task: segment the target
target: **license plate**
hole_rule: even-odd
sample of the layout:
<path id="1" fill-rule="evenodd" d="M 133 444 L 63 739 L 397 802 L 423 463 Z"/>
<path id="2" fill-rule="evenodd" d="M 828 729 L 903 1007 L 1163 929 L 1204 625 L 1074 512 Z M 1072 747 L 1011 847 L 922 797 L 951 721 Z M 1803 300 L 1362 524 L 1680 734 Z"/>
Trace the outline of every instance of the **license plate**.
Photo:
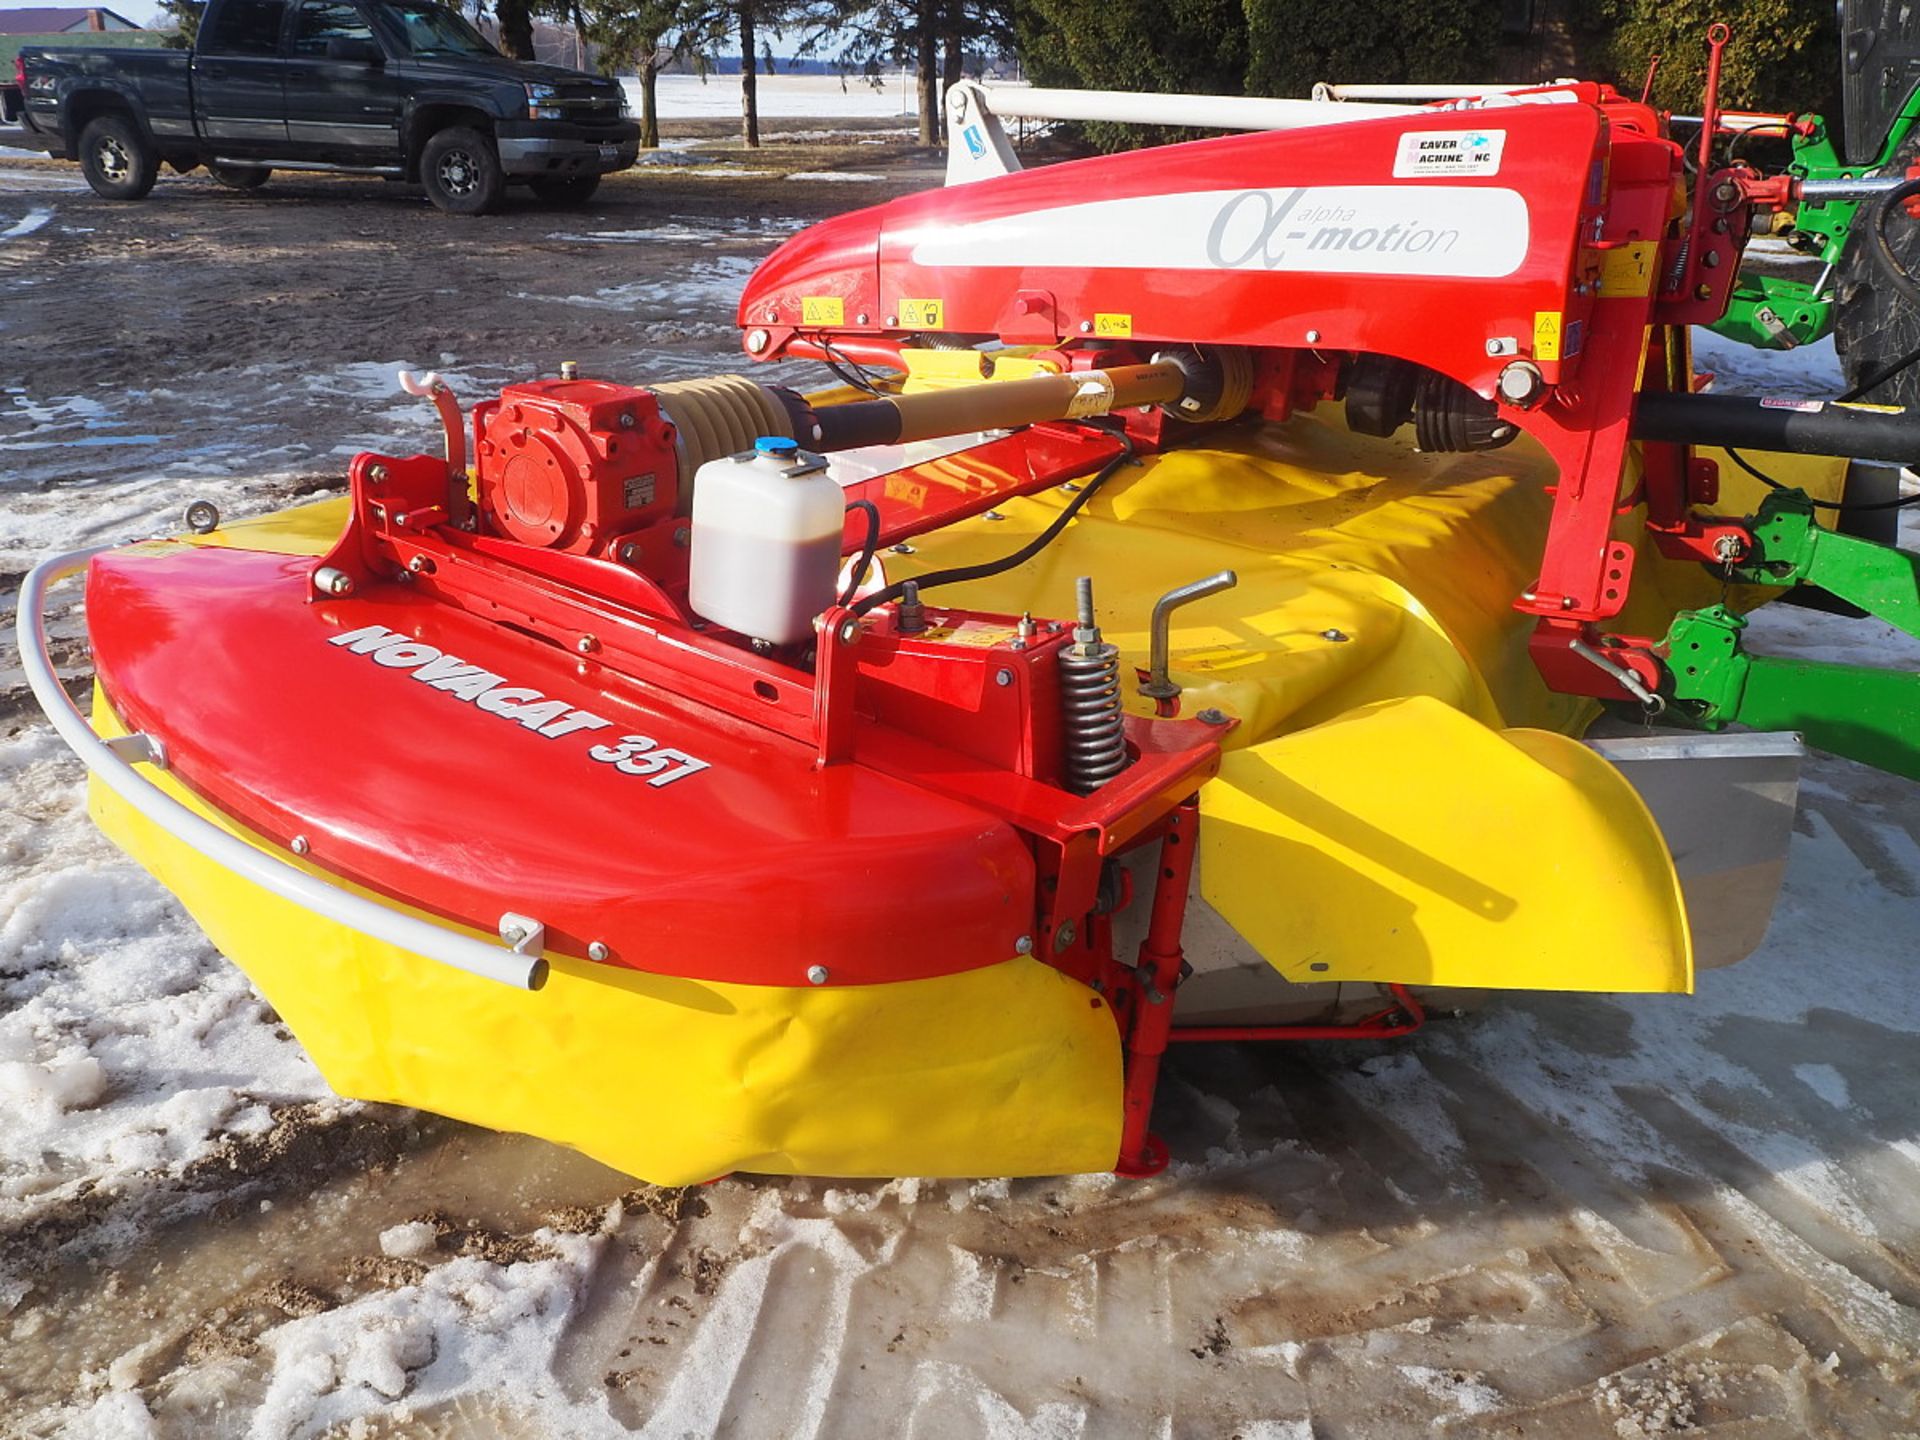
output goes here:
<path id="1" fill-rule="evenodd" d="M 598 146 L 600 159 L 608 162 L 616 160 L 619 154 L 619 145 L 611 143 L 603 143 Z"/>

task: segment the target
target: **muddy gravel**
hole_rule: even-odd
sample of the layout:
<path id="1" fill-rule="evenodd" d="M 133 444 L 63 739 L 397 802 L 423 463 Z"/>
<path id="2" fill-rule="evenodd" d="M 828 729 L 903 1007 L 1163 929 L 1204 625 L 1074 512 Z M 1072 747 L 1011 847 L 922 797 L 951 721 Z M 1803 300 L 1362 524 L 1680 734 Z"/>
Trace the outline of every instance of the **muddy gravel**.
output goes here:
<path id="1" fill-rule="evenodd" d="M 0 1173 L 0 1436 L 525 1436 L 530 1435 L 1313 1437 L 1901 1436 L 1920 1432 L 1920 994 L 1920 787 L 1819 756 L 1811 762 L 1784 900 L 1766 949 L 1685 998 L 1514 997 L 1392 1045 L 1178 1050 L 1155 1115 L 1175 1162 L 1156 1180 L 820 1182 L 734 1177 L 694 1190 L 655 1190 L 548 1144 L 328 1097 L 285 1031 L 164 895 L 87 829 L 78 770 L 34 726 L 11 657 L 0 661 L 0 1021 L 19 1016 L 34 1051 L 0 1056 L 93 1140 L 8 1143 Z M 838 135 L 737 151 L 717 124 L 680 127 L 668 159 L 612 180 L 586 208 L 452 220 L 401 185 L 280 176 L 255 195 L 175 177 L 137 206 L 96 201 L 64 166 L 0 158 L 0 366 L 0 609 L 41 553 L 171 529 L 192 497 L 244 514 L 337 487 L 354 450 L 432 447 L 430 417 L 392 388 L 394 367 L 440 368 L 467 401 L 575 359 L 587 374 L 636 383 L 741 367 L 732 302 L 754 264 L 803 223 L 938 181 L 939 165 L 885 124 L 837 121 Z M 1828 619 L 1795 615 L 1755 625 L 1776 646 L 1830 654 Z M 57 628 L 72 678 L 84 680 L 84 649 L 71 614 Z M 0 1117 L 20 1137 L 40 1110 Z"/>

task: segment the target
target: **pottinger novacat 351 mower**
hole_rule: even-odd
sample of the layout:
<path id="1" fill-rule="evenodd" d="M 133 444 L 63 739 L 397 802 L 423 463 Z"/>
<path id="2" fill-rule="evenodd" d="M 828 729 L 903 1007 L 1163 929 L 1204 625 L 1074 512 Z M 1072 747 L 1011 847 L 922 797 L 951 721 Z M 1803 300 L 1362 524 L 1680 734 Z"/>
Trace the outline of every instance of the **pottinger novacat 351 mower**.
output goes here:
<path id="1" fill-rule="evenodd" d="M 553 1138 L 660 1183 L 746 1171 L 937 1175 L 1155 1170 L 1166 1154 L 1147 1126 L 1161 1056 L 1175 1042 L 1406 1035 L 1440 988 L 1687 992 L 1697 966 L 1738 959 L 1765 929 L 1792 811 L 1799 740 L 1920 776 L 1920 678 L 1750 654 L 1741 611 L 1767 596 L 1814 586 L 1919 635 L 1916 557 L 1817 524 L 1844 467 L 1801 452 L 1897 461 L 1920 451 L 1916 418 L 1882 409 L 1696 395 L 1685 328 L 1720 315 L 1747 235 L 1795 198 L 1794 184 L 1721 168 L 1693 187 L 1660 115 L 1600 85 L 1327 121 L 1328 106 L 1210 101 L 1207 120 L 1251 133 L 961 183 L 814 226 L 764 263 L 739 305 L 748 356 L 828 361 L 851 388 L 811 397 L 737 376 L 645 387 L 569 375 L 511 386 L 464 418 L 444 384 L 409 381 L 439 409 L 445 453 L 355 458 L 349 498 L 168 540 L 49 559 L 22 586 L 22 647 L 47 714 L 93 771 L 98 823 L 170 887 L 265 993 L 339 1090 Z M 70 706 L 44 655 L 46 588 L 82 569 L 98 687 L 90 724 Z M 1703 443 L 1767 451 L 1765 489 Z M 1605 704 L 1650 724 L 1583 743 Z M 1162 103 L 1081 95 L 1083 111 Z"/>

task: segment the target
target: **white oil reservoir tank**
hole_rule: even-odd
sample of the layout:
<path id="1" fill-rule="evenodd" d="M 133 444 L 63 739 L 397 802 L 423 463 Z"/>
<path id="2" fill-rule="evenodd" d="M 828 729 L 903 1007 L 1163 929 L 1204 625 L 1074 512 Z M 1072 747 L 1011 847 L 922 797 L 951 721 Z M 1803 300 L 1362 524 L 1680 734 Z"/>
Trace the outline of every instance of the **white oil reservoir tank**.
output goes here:
<path id="1" fill-rule="evenodd" d="M 839 485 L 830 477 L 825 460 L 784 437 L 759 438 L 753 451 L 706 463 L 696 471 L 691 519 L 689 606 L 704 619 L 745 635 L 779 645 L 810 639 L 813 619 L 835 602 L 846 505 Z"/>

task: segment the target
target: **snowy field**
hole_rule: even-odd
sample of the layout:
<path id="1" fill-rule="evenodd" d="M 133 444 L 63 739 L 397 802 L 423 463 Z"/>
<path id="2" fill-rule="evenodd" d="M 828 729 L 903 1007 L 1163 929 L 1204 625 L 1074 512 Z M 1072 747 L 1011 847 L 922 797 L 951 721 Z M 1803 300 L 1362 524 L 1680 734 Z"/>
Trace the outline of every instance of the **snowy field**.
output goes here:
<path id="1" fill-rule="evenodd" d="M 764 118 L 913 118 L 917 113 L 913 78 L 892 76 L 877 86 L 859 75 L 840 77 L 772 74 L 758 76 L 756 89 L 759 114 Z M 670 74 L 656 79 L 656 98 L 659 116 L 664 120 L 738 118 L 741 113 L 741 77 L 717 75 L 704 79 L 696 75 Z M 641 103 L 638 80 L 623 78 L 632 110 L 638 115 Z"/>
<path id="2" fill-rule="evenodd" d="M 689 1436 L 1321 1440 L 1352 1436 L 1893 1436 L 1920 1433 L 1920 787 L 1821 756 L 1809 763 L 1782 906 L 1760 955 L 1702 978 L 1697 997 L 1519 997 L 1392 1045 L 1222 1049 L 1173 1057 L 1157 1120 L 1176 1162 L 1157 1180 L 830 1183 L 733 1178 L 695 1192 L 655 1191 L 539 1143 L 332 1098 L 277 1018 L 162 891 L 93 832 L 80 770 L 19 701 L 17 667 L 0 651 L 0 970 L 0 1436 Z M 41 553 L 165 531 L 193 498 L 237 516 L 284 503 L 355 448 L 419 444 L 419 407 L 391 393 L 392 363 L 435 358 L 469 402 L 518 372 L 500 340 L 357 356 L 318 347 L 205 375 L 183 360 L 145 391 L 22 373 L 0 385 L 0 612 L 9 621 L 19 574 Z M 501 289 L 569 334 L 612 316 L 682 338 L 645 345 L 656 378 L 732 364 L 729 297 L 748 263 L 729 224 L 629 210 L 526 224 L 530 245 L 572 267 L 549 290 Z M 19 339 L 5 297 L 39 281 L 18 259 L 88 235 L 99 212 L 40 173 L 0 180 L 0 340 Z M 1756 649 L 1920 668 L 1920 646 L 1877 626 L 1774 607 L 1754 624 Z M 1702 338 L 1701 361 L 1730 390 L 1830 395 L 1840 383 L 1830 344 L 1770 358 Z M 57 632 L 72 675 L 85 665 L 70 615 Z"/>

